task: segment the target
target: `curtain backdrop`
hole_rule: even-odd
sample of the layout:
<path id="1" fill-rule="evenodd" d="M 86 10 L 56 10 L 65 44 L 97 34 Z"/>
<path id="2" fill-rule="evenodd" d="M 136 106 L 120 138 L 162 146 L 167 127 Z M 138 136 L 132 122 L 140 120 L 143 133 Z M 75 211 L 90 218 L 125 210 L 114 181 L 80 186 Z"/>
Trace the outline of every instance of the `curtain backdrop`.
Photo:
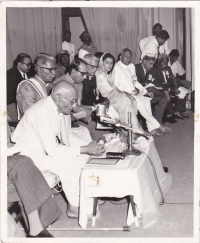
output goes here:
<path id="1" fill-rule="evenodd" d="M 7 30 L 6 34 L 7 52 L 7 69 L 11 68 L 14 60 L 18 54 L 23 52 L 29 54 L 33 60 L 39 52 L 45 52 L 54 56 L 55 56 L 57 52 L 61 50 L 62 37 L 62 33 L 61 8 L 7 8 Z"/>
<path id="2" fill-rule="evenodd" d="M 170 36 L 168 43 L 170 49 L 179 49 L 180 53 L 180 60 L 182 64 L 183 44 L 183 14 L 180 8 L 174 9 L 176 8 L 81 8 L 83 16 L 89 32 L 94 43 L 99 51 L 112 53 L 116 58 L 123 48 L 129 48 L 133 53 L 133 63 L 139 63 L 140 53 L 138 43 L 141 39 L 146 37 L 152 35 L 152 28 L 155 23 L 161 23 L 164 29 L 168 31 Z"/>
<path id="3" fill-rule="evenodd" d="M 150 11 L 146 8 L 85 8 L 81 8 L 83 16 L 89 32 L 94 43 L 99 51 L 112 53 L 116 58 L 123 48 L 128 48 L 132 50 L 133 54 L 133 62 L 139 60 L 140 52 L 138 46 L 138 41 L 147 35 L 147 18 Z"/>

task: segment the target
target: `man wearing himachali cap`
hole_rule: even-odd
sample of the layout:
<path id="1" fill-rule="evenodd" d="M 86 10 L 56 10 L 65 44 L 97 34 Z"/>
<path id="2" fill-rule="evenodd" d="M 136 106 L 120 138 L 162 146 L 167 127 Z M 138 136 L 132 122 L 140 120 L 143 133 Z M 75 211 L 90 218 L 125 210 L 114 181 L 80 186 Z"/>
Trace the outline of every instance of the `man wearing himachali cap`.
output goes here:
<path id="1" fill-rule="evenodd" d="M 109 102 L 107 98 L 102 97 L 101 93 L 98 91 L 96 82 L 96 78 L 95 74 L 97 70 L 99 59 L 94 56 L 90 54 L 86 54 L 83 58 L 83 59 L 87 64 L 87 73 L 86 77 L 82 83 L 83 84 L 82 97 L 81 103 L 83 104 L 86 109 L 92 109 L 93 106 L 100 103 L 105 105 L 108 106 Z M 96 120 L 94 116 L 87 125 L 86 125 L 90 132 L 90 134 L 93 140 L 98 141 L 105 133 L 105 131 L 99 130 L 96 129 Z"/>

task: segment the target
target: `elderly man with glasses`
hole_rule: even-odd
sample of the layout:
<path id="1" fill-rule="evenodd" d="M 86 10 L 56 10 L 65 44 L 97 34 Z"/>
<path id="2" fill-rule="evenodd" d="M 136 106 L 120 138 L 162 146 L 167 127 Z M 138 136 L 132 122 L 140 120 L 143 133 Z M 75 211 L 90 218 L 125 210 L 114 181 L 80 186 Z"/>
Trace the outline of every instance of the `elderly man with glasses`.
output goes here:
<path id="1" fill-rule="evenodd" d="M 97 156 L 101 155 L 105 152 L 104 145 L 100 145 L 90 139 L 90 142 L 87 142 L 82 138 L 75 136 L 71 131 L 70 113 L 77 98 L 77 93 L 73 85 L 65 81 L 58 82 L 53 88 L 51 95 L 39 101 L 27 110 L 19 123 L 12 136 L 12 141 L 22 149 L 21 154 L 25 155 L 31 158 L 40 171 L 46 170 L 54 173 L 58 175 L 62 183 L 63 190 L 69 203 L 68 206 L 67 215 L 74 218 L 78 217 L 79 197 L 79 182 L 81 170 L 86 161 L 89 157 L 89 155 L 93 155 Z M 64 114 L 68 120 L 68 124 L 65 135 L 63 131 L 60 125 L 60 120 Z M 63 135 L 66 136 L 66 140 L 63 144 Z M 88 212 L 89 214 L 93 212 Z"/>
<path id="2" fill-rule="evenodd" d="M 55 77 L 55 61 L 54 57 L 48 54 L 44 53 L 40 53 L 35 59 L 34 63 L 35 69 L 35 76 L 32 78 L 23 80 L 18 86 L 17 90 L 17 94 L 16 96 L 19 113 L 19 118 L 22 116 L 27 109 L 38 101 L 47 96 L 47 88 L 48 84 L 52 82 Z"/>

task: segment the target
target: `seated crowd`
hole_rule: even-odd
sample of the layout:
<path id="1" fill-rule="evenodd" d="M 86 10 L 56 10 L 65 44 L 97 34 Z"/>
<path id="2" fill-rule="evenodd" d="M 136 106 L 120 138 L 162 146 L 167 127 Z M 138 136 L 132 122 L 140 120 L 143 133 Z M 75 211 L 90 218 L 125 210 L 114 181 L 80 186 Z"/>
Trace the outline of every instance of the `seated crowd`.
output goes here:
<path id="1" fill-rule="evenodd" d="M 12 128 L 12 135 L 8 139 L 8 188 L 11 183 L 15 189 L 16 197 L 11 197 L 8 190 L 8 202 L 21 201 L 24 206 L 29 222 L 29 237 L 54 237 L 45 228 L 62 214 L 52 197 L 51 185 L 46 182 L 41 172 L 47 171 L 57 175 L 62 183 L 62 187 L 68 202 L 67 213 L 69 218 L 78 218 L 79 202 L 79 179 L 82 167 L 90 155 L 99 156 L 105 152 L 105 145 L 97 143 L 109 131 L 96 129 L 96 125 L 99 120 L 94 111 L 94 106 L 98 104 L 106 105 L 108 112 L 112 109 L 110 116 L 127 124 L 130 111 L 132 127 L 140 131 L 146 130 L 153 136 L 162 136 L 167 133 L 171 132 L 171 128 L 164 126 L 165 122 L 175 123 L 179 119 L 188 118 L 182 113 L 186 111 L 186 103 L 187 95 L 183 98 L 179 97 L 179 88 L 184 87 L 190 90 L 191 82 L 184 79 L 185 71 L 178 61 L 179 51 L 175 49 L 170 51 L 167 44 L 169 34 L 159 23 L 153 26 L 153 35 L 140 41 L 139 45 L 141 52 L 141 62 L 134 65 L 132 61 L 132 51 L 126 48 L 121 51 L 119 61 L 115 62 L 115 57 L 110 53 L 97 52 L 87 31 L 85 31 L 79 36 L 83 44 L 75 56 L 74 46 L 71 42 L 71 32 L 67 30 L 62 48 L 55 58 L 51 55 L 46 53 L 39 53 L 32 64 L 31 58 L 28 54 L 22 53 L 17 56 L 13 68 L 7 71 L 7 103 L 8 123 L 18 122 L 17 128 Z M 145 124 L 141 122 L 140 117 L 145 120 Z M 15 154 L 20 151 L 20 155 Z"/>

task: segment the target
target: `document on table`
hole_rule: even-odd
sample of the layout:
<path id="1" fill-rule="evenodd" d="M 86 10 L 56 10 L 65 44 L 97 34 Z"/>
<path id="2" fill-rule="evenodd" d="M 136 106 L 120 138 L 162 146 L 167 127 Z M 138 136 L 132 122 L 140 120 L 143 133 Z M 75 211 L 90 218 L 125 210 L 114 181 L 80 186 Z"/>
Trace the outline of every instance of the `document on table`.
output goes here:
<path id="1" fill-rule="evenodd" d="M 87 165 L 91 165 L 102 166 L 115 166 L 120 159 L 116 158 L 118 159 L 114 159 L 100 158 L 93 158 L 87 162 Z"/>

